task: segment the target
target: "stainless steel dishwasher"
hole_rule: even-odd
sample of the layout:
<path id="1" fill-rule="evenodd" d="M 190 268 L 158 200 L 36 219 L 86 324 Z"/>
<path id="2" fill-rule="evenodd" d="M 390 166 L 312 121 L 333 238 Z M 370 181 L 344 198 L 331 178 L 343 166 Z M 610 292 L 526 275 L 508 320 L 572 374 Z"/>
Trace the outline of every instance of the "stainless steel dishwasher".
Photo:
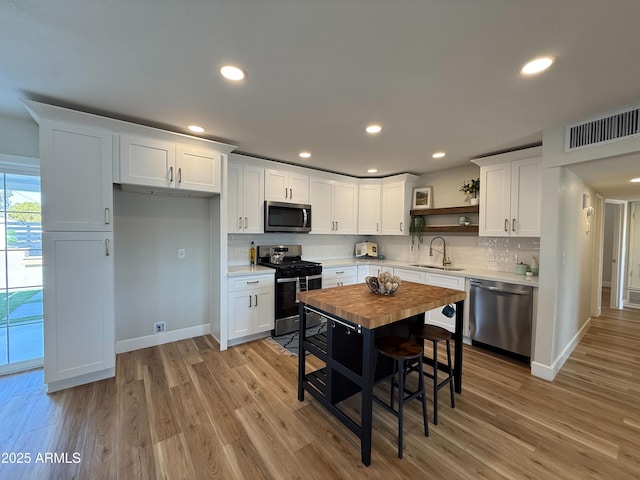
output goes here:
<path id="1" fill-rule="evenodd" d="M 531 336 L 532 329 L 533 289 L 529 286 L 475 279 L 470 279 L 470 308 L 469 313 L 470 335 L 472 342 L 477 342 L 525 357 L 531 357 Z"/>

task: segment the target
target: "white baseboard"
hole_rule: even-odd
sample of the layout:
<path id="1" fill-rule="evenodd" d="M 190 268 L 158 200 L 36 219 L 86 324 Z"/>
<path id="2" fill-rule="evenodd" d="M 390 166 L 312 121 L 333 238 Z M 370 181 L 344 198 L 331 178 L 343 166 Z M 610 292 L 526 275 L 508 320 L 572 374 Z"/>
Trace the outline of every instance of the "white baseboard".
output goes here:
<path id="1" fill-rule="evenodd" d="M 591 320 L 590 316 L 580 330 L 575 335 L 558 357 L 551 365 L 547 365 L 532 361 L 531 364 L 531 375 L 550 381 L 553 381 L 555 377 L 580 341 L 589 328 Z"/>
<path id="2" fill-rule="evenodd" d="M 235 339 L 231 339 L 227 342 L 229 347 L 234 346 L 251 341 L 259 339 L 268 337 L 272 334 L 268 331 L 266 332 L 262 332 Z"/>
<path id="3" fill-rule="evenodd" d="M 150 347 L 204 335 L 210 334 L 210 325 L 208 323 L 176 330 L 168 331 L 156 334 L 124 340 L 116 342 L 116 353 L 122 353 Z"/>
<path id="4" fill-rule="evenodd" d="M 107 369 L 73 377 L 68 379 L 47 383 L 47 393 L 51 393 L 70 388 L 114 377 L 115 375 L 115 366 Z"/>

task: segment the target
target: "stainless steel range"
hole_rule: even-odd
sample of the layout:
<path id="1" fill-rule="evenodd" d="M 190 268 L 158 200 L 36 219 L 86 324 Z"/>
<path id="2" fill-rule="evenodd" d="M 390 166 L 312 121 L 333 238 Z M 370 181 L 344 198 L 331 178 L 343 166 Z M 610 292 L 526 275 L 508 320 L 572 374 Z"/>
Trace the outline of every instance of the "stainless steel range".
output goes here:
<path id="1" fill-rule="evenodd" d="M 297 331 L 299 324 L 299 304 L 296 298 L 298 292 L 322 288 L 322 264 L 302 260 L 302 245 L 268 245 L 266 246 L 258 246 L 258 264 L 276 269 L 275 276 L 275 328 L 272 332 L 273 337 Z M 311 318 L 307 314 L 307 328 L 321 323 L 321 316 L 315 316 Z"/>

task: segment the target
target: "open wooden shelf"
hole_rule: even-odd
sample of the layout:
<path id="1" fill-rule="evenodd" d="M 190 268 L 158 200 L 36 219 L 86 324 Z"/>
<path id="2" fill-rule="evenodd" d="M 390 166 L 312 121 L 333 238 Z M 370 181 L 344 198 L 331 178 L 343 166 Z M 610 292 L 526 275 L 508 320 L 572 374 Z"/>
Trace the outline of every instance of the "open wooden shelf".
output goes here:
<path id="1" fill-rule="evenodd" d="M 409 211 L 412 216 L 441 215 L 454 215 L 479 213 L 479 205 L 467 205 L 465 206 L 452 207 L 421 209 L 413 209 Z M 437 225 L 435 226 L 424 226 L 424 233 L 467 233 L 478 234 L 479 230 L 479 225 Z"/>
<path id="2" fill-rule="evenodd" d="M 416 216 L 425 215 L 444 215 L 451 214 L 474 213 L 479 213 L 479 205 L 467 205 L 469 206 L 447 207 L 441 208 L 419 209 L 414 209 L 410 210 L 410 215 Z"/>
<path id="3" fill-rule="evenodd" d="M 443 225 L 441 226 L 425 226 L 424 231 L 426 233 L 446 232 L 453 233 L 479 233 L 479 225 Z"/>

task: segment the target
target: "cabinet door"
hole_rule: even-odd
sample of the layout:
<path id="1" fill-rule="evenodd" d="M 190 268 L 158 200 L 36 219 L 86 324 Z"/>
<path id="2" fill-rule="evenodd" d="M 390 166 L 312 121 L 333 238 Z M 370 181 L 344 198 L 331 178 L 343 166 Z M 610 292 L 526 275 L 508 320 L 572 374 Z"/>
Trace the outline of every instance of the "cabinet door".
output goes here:
<path id="1" fill-rule="evenodd" d="M 122 134 L 120 138 L 120 182 L 126 184 L 161 187 L 174 187 L 177 173 L 175 169 L 175 143 L 159 140 Z"/>
<path id="2" fill-rule="evenodd" d="M 541 224 L 541 160 L 538 158 L 522 160 L 513 162 L 511 166 L 511 217 L 510 232 L 511 236 L 530 237 L 539 237 Z"/>
<path id="3" fill-rule="evenodd" d="M 112 234 L 107 232 L 44 232 L 43 237 L 44 256 L 47 260 L 44 269 L 44 347 L 45 353 L 44 370 L 46 383 L 55 382 L 115 367 L 115 339 L 113 258 L 111 254 Z"/>
<path id="4" fill-rule="evenodd" d="M 305 204 L 309 204 L 309 177 L 310 176 L 298 173 L 290 172 L 288 181 L 289 193 L 289 197 L 287 201 L 294 203 Z"/>
<path id="5" fill-rule="evenodd" d="M 214 150 L 200 149 L 179 145 L 176 148 L 176 160 L 175 187 L 180 189 L 213 193 L 220 193 L 221 189 L 221 154 Z"/>
<path id="6" fill-rule="evenodd" d="M 243 221 L 243 209 L 242 200 L 243 190 L 242 186 L 243 174 L 243 167 L 237 164 L 229 163 L 228 165 L 227 184 L 228 188 L 227 203 L 227 227 L 228 233 L 242 233 L 244 224 Z"/>
<path id="7" fill-rule="evenodd" d="M 406 225 L 405 216 L 405 182 L 397 182 L 382 185 L 381 222 L 381 233 L 384 235 L 406 235 L 409 229 L 409 225 Z"/>
<path id="8" fill-rule="evenodd" d="M 404 280 L 417 283 L 426 283 L 426 276 L 425 272 L 421 271 L 407 269 L 397 268 L 393 268 L 393 274 L 399 276 L 401 280 L 405 281 Z"/>
<path id="9" fill-rule="evenodd" d="M 246 233 L 258 234 L 263 233 L 264 229 L 264 169 L 250 166 L 244 166 L 242 184 L 243 232 Z"/>
<path id="10" fill-rule="evenodd" d="M 112 177 L 112 133 L 105 130 L 49 121 L 43 121 L 40 127 L 41 143 L 41 168 L 43 219 L 43 231 L 112 231 L 113 190 Z"/>
<path id="11" fill-rule="evenodd" d="M 511 173 L 511 163 L 505 163 L 497 165 L 484 167 L 480 168 L 480 180 L 479 233 L 480 236 L 487 236 L 502 237 L 510 235 L 511 211 L 510 195 Z"/>
<path id="12" fill-rule="evenodd" d="M 334 194 L 333 197 L 333 217 L 336 223 L 336 228 L 335 232 L 339 234 L 357 234 L 357 218 L 358 196 L 358 186 L 354 184 L 335 182 L 333 189 Z"/>
<path id="13" fill-rule="evenodd" d="M 269 169 L 265 169 L 265 200 L 272 201 L 291 201 L 289 197 L 288 172 L 284 171 Z"/>
<path id="14" fill-rule="evenodd" d="M 229 314 L 228 338 L 231 339 L 246 336 L 252 333 L 253 321 L 253 297 L 250 289 L 245 291 L 229 293 L 229 300 L 228 304 Z"/>
<path id="15" fill-rule="evenodd" d="M 368 235 L 376 235 L 380 233 L 380 225 L 381 185 L 359 185 L 358 212 L 358 233 Z"/>
<path id="16" fill-rule="evenodd" d="M 427 273 L 426 278 L 426 284 L 436 286 L 465 291 L 465 278 L 461 277 L 444 275 L 439 274 Z M 455 332 L 455 316 L 450 318 L 442 314 L 443 306 L 429 311 L 425 314 L 425 323 L 437 325 L 443 327 L 451 332 Z"/>
<path id="17" fill-rule="evenodd" d="M 335 221 L 333 217 L 333 182 L 325 179 L 312 178 L 310 181 L 310 201 L 312 208 L 312 225 L 311 234 L 327 234 L 334 233 L 335 229 Z"/>
<path id="18" fill-rule="evenodd" d="M 253 291 L 253 297 L 254 301 L 253 306 L 253 333 L 258 333 L 271 330 L 274 328 L 274 318 L 275 314 L 274 299 L 274 292 L 272 288 L 267 289 L 258 289 Z"/>

